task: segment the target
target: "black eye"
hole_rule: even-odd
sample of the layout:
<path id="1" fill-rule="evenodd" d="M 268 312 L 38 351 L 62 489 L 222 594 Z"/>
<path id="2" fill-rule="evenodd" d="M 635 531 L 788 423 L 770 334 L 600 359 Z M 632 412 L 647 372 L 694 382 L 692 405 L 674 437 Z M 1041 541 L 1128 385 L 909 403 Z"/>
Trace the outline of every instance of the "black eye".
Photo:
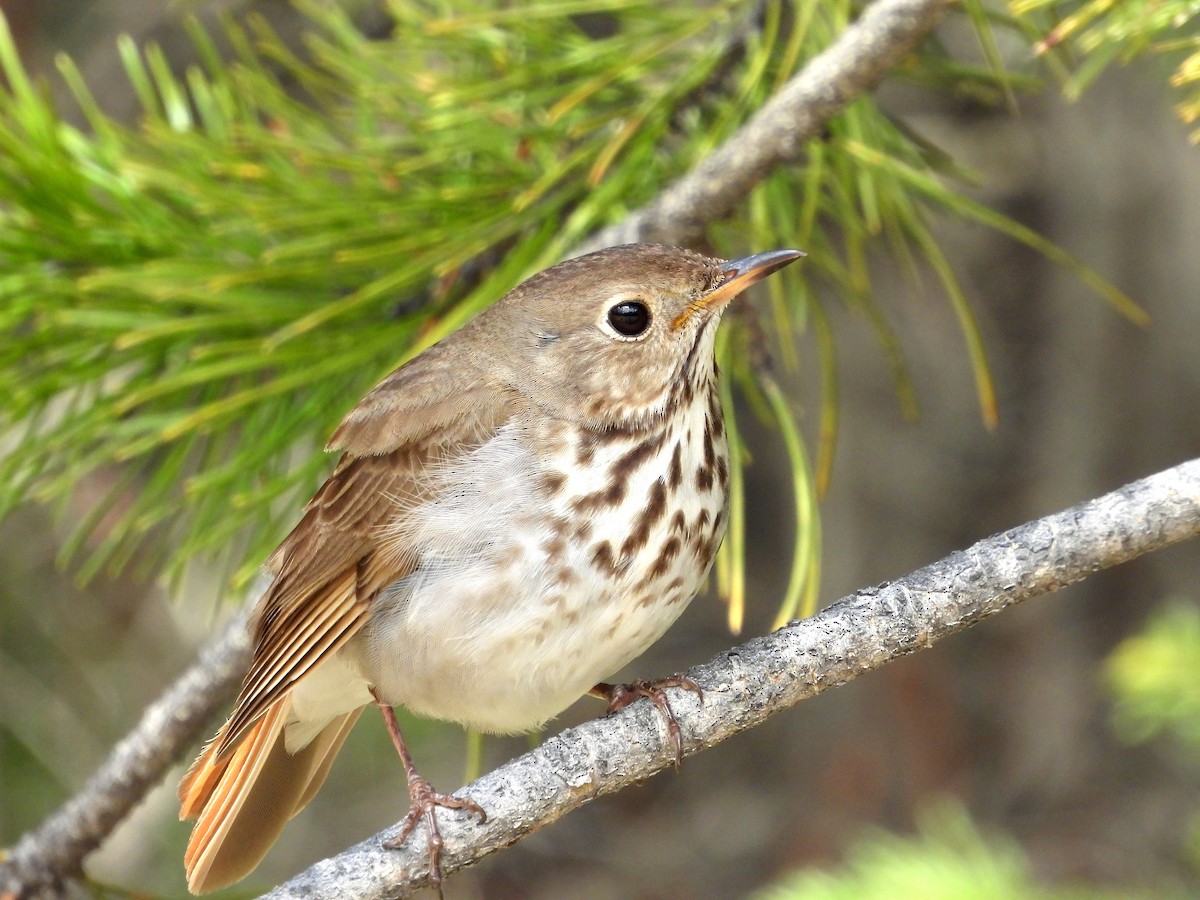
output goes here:
<path id="1" fill-rule="evenodd" d="M 634 301 L 624 301 L 612 306 L 608 313 L 608 322 L 617 333 L 627 337 L 633 337 L 644 333 L 649 326 L 651 319 L 650 311 L 644 304 Z"/>

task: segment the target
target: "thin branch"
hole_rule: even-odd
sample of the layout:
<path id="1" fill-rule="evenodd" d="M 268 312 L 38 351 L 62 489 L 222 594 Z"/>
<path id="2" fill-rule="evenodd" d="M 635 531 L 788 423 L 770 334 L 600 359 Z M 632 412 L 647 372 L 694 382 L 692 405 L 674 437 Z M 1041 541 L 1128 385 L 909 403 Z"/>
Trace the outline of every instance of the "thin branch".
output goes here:
<path id="1" fill-rule="evenodd" d="M 192 665 L 163 694 L 146 709 L 137 725 L 115 746 L 110 755 L 80 790 L 36 830 L 24 835 L 0 863 L 0 899 L 56 894 L 65 880 L 80 873 L 83 858 L 97 848 L 174 763 L 206 731 L 223 706 L 231 701 L 249 663 L 249 638 L 244 611 L 233 619 Z"/>
<path id="2" fill-rule="evenodd" d="M 705 689 L 702 706 L 688 691 L 672 692 L 671 703 L 684 732 L 685 753 L 691 755 L 756 725 L 772 715 L 900 657 L 927 648 L 938 641 L 1022 601 L 1060 589 L 1095 572 L 1200 534 L 1200 460 L 1193 460 L 1064 511 L 993 536 L 896 581 L 856 592 L 805 620 L 733 648 L 687 673 Z M 646 779 L 673 762 L 661 718 L 650 703 L 639 701 L 616 715 L 571 728 L 461 789 L 489 812 L 486 825 L 466 816 L 444 815 L 439 819 L 445 843 L 441 867 L 447 875 L 548 825 L 583 804 Z M 380 844 L 395 832 L 388 830 L 316 865 L 264 896 L 268 898 L 358 898 L 362 900 L 402 897 L 427 884 L 427 851 L 423 833 L 413 835 L 401 850 L 384 850 Z"/>
<path id="3" fill-rule="evenodd" d="M 598 235 L 578 252 L 641 239 L 688 244 L 705 224 L 727 215 L 773 167 L 794 159 L 805 142 L 818 135 L 833 116 L 880 81 L 889 69 L 931 31 L 953 0 L 875 0 L 827 51 L 815 58 L 725 144 L 648 206 L 633 213 L 625 222 Z M 231 698 L 246 663 L 246 640 L 241 629 L 231 626 L 149 709 L 82 790 L 35 831 L 24 837 L 0 865 L 0 899 L 49 891 L 81 871 L 83 858 L 99 845 L 120 820 L 162 776 L 187 745 L 194 743 L 218 709 Z"/>
<path id="4" fill-rule="evenodd" d="M 776 168 L 797 159 L 805 143 L 819 136 L 831 119 L 851 102 L 874 88 L 900 59 L 917 47 L 939 22 L 954 0 L 877 0 L 829 47 L 809 62 L 738 131 L 684 176 L 661 192 L 653 201 L 596 235 L 578 250 L 582 253 L 618 244 L 647 241 L 689 245 L 701 236 L 707 224 L 728 216 L 757 184 Z"/>

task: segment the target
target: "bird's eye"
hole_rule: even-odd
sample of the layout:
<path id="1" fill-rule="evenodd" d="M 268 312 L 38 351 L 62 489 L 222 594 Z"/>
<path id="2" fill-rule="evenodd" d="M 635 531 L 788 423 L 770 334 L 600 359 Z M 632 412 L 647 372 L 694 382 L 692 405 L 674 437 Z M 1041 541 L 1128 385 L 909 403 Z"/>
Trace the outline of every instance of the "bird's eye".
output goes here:
<path id="1" fill-rule="evenodd" d="M 645 332 L 649 326 L 651 319 L 650 311 L 643 303 L 635 301 L 623 301 L 612 306 L 608 312 L 608 321 L 612 328 L 619 334 L 626 337 L 635 337 Z"/>

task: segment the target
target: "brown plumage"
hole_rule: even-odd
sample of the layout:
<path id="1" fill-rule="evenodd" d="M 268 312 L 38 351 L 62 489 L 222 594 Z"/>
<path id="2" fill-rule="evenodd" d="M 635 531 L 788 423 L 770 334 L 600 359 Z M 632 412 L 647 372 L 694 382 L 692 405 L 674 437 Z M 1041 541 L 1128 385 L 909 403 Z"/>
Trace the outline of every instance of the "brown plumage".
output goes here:
<path id="1" fill-rule="evenodd" d="M 267 565 L 273 578 L 252 619 L 253 660 L 231 717 L 200 755 L 179 786 L 182 818 L 198 818 L 185 857 L 189 890 L 203 892 L 237 881 L 257 865 L 286 823 L 318 790 L 336 753 L 364 706 L 375 702 L 502 733 L 535 728 L 589 689 L 610 698 L 612 708 L 648 694 L 666 711 L 678 754 L 678 729 L 654 686 L 614 687 L 596 683 L 643 651 L 676 618 L 700 586 L 723 533 L 727 450 L 714 389 L 713 341 L 721 310 L 736 293 L 802 254 L 787 250 L 728 263 L 670 247 L 631 244 L 569 261 L 530 278 L 456 333 L 390 374 L 349 413 L 328 444 L 344 454 Z M 414 770 L 393 717 L 385 714 L 408 775 L 412 807 L 399 837 L 439 805 L 479 811 L 473 804 L 436 794 Z M 431 877 L 440 881 L 437 851 L 431 842 Z M 690 472 L 707 473 L 697 489 Z"/>

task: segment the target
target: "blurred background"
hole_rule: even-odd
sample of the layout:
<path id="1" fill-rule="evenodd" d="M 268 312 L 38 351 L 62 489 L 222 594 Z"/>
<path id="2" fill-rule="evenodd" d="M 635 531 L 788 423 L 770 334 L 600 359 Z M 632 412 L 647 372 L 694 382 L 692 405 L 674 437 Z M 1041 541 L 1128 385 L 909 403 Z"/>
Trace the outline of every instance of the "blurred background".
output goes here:
<path id="1" fill-rule="evenodd" d="M 791 896 L 868 896 L 877 876 L 885 897 L 906 895 L 897 867 L 916 866 L 931 847 L 959 848 L 973 877 L 943 896 L 984 896 L 989 866 L 1009 867 L 1013 897 L 1044 889 L 1119 896 L 1200 896 L 1200 750 L 1122 706 L 1138 676 L 1165 666 L 1166 681 L 1187 670 L 1166 645 L 1195 626 L 1200 597 L 1200 549 L 1193 542 L 1144 558 L 1017 609 L 798 707 L 634 789 L 594 804 L 449 881 L 448 897 L 734 897 L 777 884 L 792 870 L 814 867 L 861 879 L 843 895 L 815 880 L 791 886 Z M 999 392 L 999 426 L 983 427 L 958 325 L 948 304 L 880 267 L 875 286 L 894 285 L 888 308 L 912 363 L 921 417 L 904 421 L 869 324 L 842 305 L 830 305 L 840 362 L 842 431 L 831 489 L 823 501 L 823 602 L 908 572 L 992 533 L 1049 513 L 1197 455 L 1200 437 L 1200 164 L 1172 110 L 1162 72 L 1148 66 L 1111 70 L 1076 103 L 1049 92 L 1021 97 L 1018 115 L 887 86 L 884 104 L 982 177 L 973 195 L 1043 234 L 1128 292 L 1152 317 L 1144 329 L 1119 316 L 1069 274 L 991 231 L 950 222 L 939 236 L 979 315 Z M 64 532 L 42 508 L 26 507 L 0 524 L 0 845 L 10 844 L 70 796 L 228 613 L 207 602 L 175 602 L 145 581 L 96 579 L 83 589 L 53 563 Z M 231 896 L 265 888 L 395 821 L 406 807 L 403 776 L 377 717 L 365 716 L 316 801 L 294 821 L 263 866 Z M 9 0 L 1 3 L 30 70 L 50 77 L 54 52 L 70 53 L 110 112 L 134 110 L 114 40 L 122 31 L 184 52 L 174 4 Z M 748 469 L 750 602 L 744 635 L 766 631 L 786 581 L 792 536 L 787 460 L 744 412 L 755 463 Z M 174 786 L 180 767 L 87 865 L 97 884 L 149 896 L 183 896 L 181 857 L 189 827 L 175 821 Z M 636 666 L 639 676 L 679 671 L 733 644 L 720 603 L 704 597 Z M 458 729 L 414 722 L 415 756 L 431 782 L 448 791 L 463 780 L 465 742 Z M 487 738 L 485 769 L 523 752 L 525 740 Z M 564 727 L 600 713 L 599 702 L 583 700 L 559 719 Z M 807 411 L 818 405 L 804 370 L 789 386 Z M 253 4 L 286 30 L 290 6 Z M 927 877 L 955 883 L 933 853 Z M 214 595 L 199 573 L 197 594 Z M 248 3 L 190 5 L 242 9 Z"/>

